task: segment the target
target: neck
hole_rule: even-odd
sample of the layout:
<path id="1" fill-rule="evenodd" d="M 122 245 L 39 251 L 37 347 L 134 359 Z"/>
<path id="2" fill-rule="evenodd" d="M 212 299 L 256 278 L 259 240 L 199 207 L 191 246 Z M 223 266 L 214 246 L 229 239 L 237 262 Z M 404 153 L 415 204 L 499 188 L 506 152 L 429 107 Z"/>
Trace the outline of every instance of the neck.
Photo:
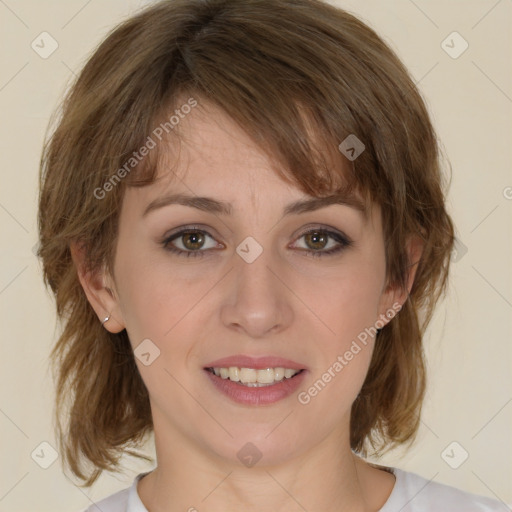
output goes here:
<path id="1" fill-rule="evenodd" d="M 237 461 L 230 461 L 215 454 L 200 451 L 196 444 L 186 439 L 162 440 L 155 437 L 158 465 L 156 469 L 139 482 L 138 491 L 142 501 L 150 512 L 199 511 L 218 512 L 237 509 L 249 512 L 273 512 L 277 510 L 298 511 L 349 512 L 376 512 L 383 506 L 393 487 L 394 477 L 390 474 L 372 467 L 351 452 L 348 442 L 343 443 L 338 439 L 326 439 L 312 450 L 278 464 L 264 464 L 264 458 L 252 467 L 245 467 Z"/>

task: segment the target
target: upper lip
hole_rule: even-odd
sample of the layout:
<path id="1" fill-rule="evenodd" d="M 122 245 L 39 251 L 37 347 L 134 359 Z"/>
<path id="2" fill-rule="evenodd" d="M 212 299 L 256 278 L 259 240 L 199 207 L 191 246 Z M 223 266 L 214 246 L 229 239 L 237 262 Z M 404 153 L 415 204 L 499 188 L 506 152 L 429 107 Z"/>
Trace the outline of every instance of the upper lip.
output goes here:
<path id="1" fill-rule="evenodd" d="M 305 366 L 292 360 L 274 356 L 266 356 L 256 357 L 244 355 L 235 355 L 216 360 L 209 363 L 204 368 L 224 368 L 235 367 L 244 368 L 261 369 L 281 367 L 298 370 L 305 369 Z"/>

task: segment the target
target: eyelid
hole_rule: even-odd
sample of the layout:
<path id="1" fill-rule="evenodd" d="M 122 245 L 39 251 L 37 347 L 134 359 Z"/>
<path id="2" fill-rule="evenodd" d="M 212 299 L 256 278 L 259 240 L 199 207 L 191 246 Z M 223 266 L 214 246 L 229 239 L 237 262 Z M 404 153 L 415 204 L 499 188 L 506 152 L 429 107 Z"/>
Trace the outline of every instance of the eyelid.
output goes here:
<path id="1" fill-rule="evenodd" d="M 193 224 L 187 225 L 180 226 L 169 231 L 165 233 L 162 239 L 168 239 L 173 236 L 187 231 L 197 231 L 202 232 L 211 236 L 213 235 L 210 232 L 215 230 L 209 226 L 204 226 L 197 224 Z"/>
<path id="2" fill-rule="evenodd" d="M 301 236 L 305 234 L 315 230 L 324 231 L 331 231 L 335 233 L 337 233 L 341 235 L 346 236 L 341 230 L 332 226 L 325 224 L 312 223 L 305 226 L 301 228 L 298 235 L 295 236 Z"/>
<path id="3" fill-rule="evenodd" d="M 162 238 L 160 243 L 165 247 L 166 245 L 190 232 L 199 232 L 215 241 L 217 245 L 221 245 L 223 249 L 225 245 L 217 240 L 217 235 L 210 234 L 210 231 L 216 231 L 211 228 L 206 226 L 202 227 L 198 225 L 184 225 L 186 226 L 181 226 L 165 234 Z M 186 252 L 207 252 L 213 249 L 206 249 L 208 250 L 194 251 L 183 251 Z M 181 249 L 175 248 L 177 251 L 181 251 Z"/>
<path id="4" fill-rule="evenodd" d="M 314 231 L 319 231 L 324 232 L 330 235 L 335 235 L 340 238 L 349 245 L 353 243 L 352 239 L 342 231 L 338 229 L 328 225 L 318 224 L 312 224 L 300 229 L 298 234 L 294 236 L 294 241 L 305 235 Z"/>
<path id="5" fill-rule="evenodd" d="M 336 242 L 336 247 L 326 250 L 311 250 L 300 248 L 298 250 L 310 256 L 328 256 L 343 252 L 343 250 L 353 245 L 353 241 L 344 233 L 337 229 L 327 225 L 311 224 L 301 228 L 300 234 L 295 235 L 293 239 L 292 245 L 296 243 L 299 239 L 306 235 L 316 231 L 324 233 L 330 238 Z M 215 231 L 210 227 L 195 225 L 185 225 L 177 228 L 165 235 L 161 241 L 161 244 L 165 250 L 183 256 L 189 256 L 202 257 L 211 255 L 212 251 L 220 249 L 219 247 L 202 250 L 200 249 L 194 251 L 190 250 L 185 250 L 175 247 L 170 243 L 189 232 L 199 232 L 215 241 L 221 248 L 225 248 L 224 244 L 217 241 L 216 236 L 211 235 L 208 230 Z"/>
<path id="6" fill-rule="evenodd" d="M 186 225 L 178 227 L 164 234 L 162 241 L 168 240 L 174 236 L 189 231 L 197 231 L 207 235 L 213 238 L 217 238 L 208 231 L 216 231 L 209 226 L 202 226 L 198 224 L 193 224 L 191 225 Z M 310 224 L 301 228 L 300 233 L 293 235 L 295 240 L 314 230 L 329 232 L 332 232 L 343 238 L 348 243 L 353 241 L 343 232 L 338 229 L 328 225 L 322 224 Z"/>

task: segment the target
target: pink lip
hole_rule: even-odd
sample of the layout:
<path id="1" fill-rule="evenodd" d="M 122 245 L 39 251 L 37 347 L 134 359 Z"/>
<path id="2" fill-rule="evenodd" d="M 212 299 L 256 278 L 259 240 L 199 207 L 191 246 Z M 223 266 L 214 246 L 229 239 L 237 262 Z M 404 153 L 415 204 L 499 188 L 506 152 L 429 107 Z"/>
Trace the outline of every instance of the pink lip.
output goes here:
<path id="1" fill-rule="evenodd" d="M 236 403 L 254 406 L 267 405 L 277 402 L 287 397 L 296 391 L 303 382 L 307 371 L 302 371 L 291 378 L 280 381 L 272 385 L 261 387 L 248 387 L 232 381 L 228 379 L 224 379 L 212 373 L 208 370 L 204 370 L 214 387 L 230 399 Z M 225 360 L 220 360 L 213 363 L 216 365 L 220 362 L 223 362 L 219 366 L 224 367 Z M 280 363 L 278 366 L 285 366 Z M 233 364 L 230 366 L 239 366 Z"/>
<path id="2" fill-rule="evenodd" d="M 246 368 L 261 369 L 281 367 L 298 370 L 307 369 L 305 366 L 291 360 L 272 356 L 254 357 L 242 355 L 236 355 L 216 360 L 207 364 L 204 368 L 224 367 L 225 368 L 233 367 Z"/>

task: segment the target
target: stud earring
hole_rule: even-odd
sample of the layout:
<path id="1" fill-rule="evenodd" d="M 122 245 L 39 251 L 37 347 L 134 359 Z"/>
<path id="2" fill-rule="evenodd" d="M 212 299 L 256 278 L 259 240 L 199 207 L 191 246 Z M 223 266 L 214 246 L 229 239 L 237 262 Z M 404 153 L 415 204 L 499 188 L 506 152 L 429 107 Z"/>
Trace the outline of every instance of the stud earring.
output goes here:
<path id="1" fill-rule="evenodd" d="M 106 323 L 110 318 L 110 314 L 107 316 L 106 316 L 102 322 L 102 325 Z"/>

